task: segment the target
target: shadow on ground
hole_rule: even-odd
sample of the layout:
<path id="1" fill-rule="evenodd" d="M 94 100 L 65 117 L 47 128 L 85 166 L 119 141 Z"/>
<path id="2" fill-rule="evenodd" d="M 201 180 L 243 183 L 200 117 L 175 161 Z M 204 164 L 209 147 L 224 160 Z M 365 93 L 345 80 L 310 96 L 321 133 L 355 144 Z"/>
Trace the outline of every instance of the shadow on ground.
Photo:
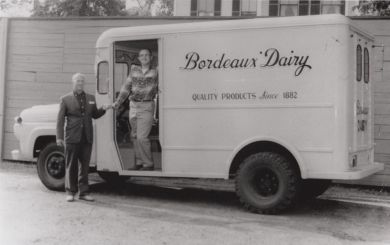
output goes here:
<path id="1" fill-rule="evenodd" d="M 194 203 L 206 205 L 216 208 L 224 208 L 233 209 L 239 211 L 245 211 L 234 192 L 215 191 L 184 188 L 184 189 L 160 187 L 156 186 L 139 185 L 127 182 L 120 185 L 115 185 L 109 184 L 103 181 L 90 185 L 91 191 L 104 195 L 143 199 L 148 199 L 152 201 L 165 201 L 177 203 Z M 321 216 L 332 217 L 336 216 L 340 217 L 340 213 L 346 213 L 350 210 L 354 211 L 359 210 L 361 217 L 367 210 L 367 205 L 341 202 L 332 200 L 326 200 L 319 198 L 298 203 L 291 209 L 283 213 L 283 215 L 296 216 L 316 216 L 320 214 Z M 370 209 L 384 209 L 380 207 L 370 207 Z"/>

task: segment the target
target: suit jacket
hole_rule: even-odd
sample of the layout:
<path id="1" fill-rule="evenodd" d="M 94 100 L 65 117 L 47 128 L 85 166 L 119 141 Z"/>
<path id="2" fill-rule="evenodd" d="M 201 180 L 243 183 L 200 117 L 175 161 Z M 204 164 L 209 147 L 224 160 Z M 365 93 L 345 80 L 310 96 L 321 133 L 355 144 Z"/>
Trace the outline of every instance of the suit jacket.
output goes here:
<path id="1" fill-rule="evenodd" d="M 92 95 L 85 93 L 86 102 L 84 115 L 83 116 L 78 101 L 73 92 L 71 92 L 61 97 L 60 102 L 60 107 L 57 119 L 57 139 L 64 140 L 64 132 L 65 134 L 65 144 L 74 143 L 80 143 L 83 131 L 84 129 L 85 131 L 86 138 L 89 144 L 93 142 L 93 131 L 92 118 L 97 119 L 105 114 L 105 110 L 101 109 L 97 109 L 95 97 Z"/>

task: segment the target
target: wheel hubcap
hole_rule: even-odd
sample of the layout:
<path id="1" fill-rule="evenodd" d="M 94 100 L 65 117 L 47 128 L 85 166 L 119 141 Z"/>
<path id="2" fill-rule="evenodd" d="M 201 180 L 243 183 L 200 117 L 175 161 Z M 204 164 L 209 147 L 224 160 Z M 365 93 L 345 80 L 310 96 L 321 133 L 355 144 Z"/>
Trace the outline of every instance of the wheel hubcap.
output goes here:
<path id="1" fill-rule="evenodd" d="M 65 159 L 63 153 L 59 152 L 52 152 L 46 159 L 46 165 L 47 171 L 49 174 L 51 176 L 57 179 L 60 179 L 64 177 L 65 175 Z"/>
<path id="2" fill-rule="evenodd" d="M 277 175 L 272 171 L 268 169 L 263 169 L 258 171 L 255 175 L 253 179 L 256 192 L 260 195 L 266 197 L 268 197 L 276 194 L 279 188 L 279 181 Z"/>

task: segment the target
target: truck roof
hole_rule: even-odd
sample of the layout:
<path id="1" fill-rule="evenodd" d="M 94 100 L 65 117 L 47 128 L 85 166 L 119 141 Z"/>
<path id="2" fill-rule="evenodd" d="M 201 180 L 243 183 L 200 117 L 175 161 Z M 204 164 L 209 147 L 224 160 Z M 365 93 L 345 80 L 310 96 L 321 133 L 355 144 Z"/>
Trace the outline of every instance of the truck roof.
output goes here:
<path id="1" fill-rule="evenodd" d="M 258 29 L 305 26 L 326 25 L 348 25 L 355 31 L 367 38 L 374 41 L 374 37 L 370 34 L 356 27 L 349 18 L 339 14 L 331 14 L 329 15 L 297 16 L 289 17 L 260 18 L 233 20 L 220 20 L 190 23 L 169 24 L 159 25 L 151 25 L 131 27 L 122 27 L 109 29 L 101 34 L 96 43 L 96 48 L 108 47 L 112 41 L 118 40 L 122 40 L 127 37 L 132 37 L 152 35 L 181 33 L 196 32 L 205 32 L 227 30 Z"/>

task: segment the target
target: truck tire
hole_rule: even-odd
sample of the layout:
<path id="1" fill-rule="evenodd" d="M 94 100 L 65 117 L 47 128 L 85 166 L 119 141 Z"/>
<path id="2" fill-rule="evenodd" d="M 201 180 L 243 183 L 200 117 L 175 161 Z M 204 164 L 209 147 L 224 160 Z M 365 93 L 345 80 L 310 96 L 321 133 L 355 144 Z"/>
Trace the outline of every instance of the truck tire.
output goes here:
<path id="1" fill-rule="evenodd" d="M 301 199 L 304 200 L 308 200 L 313 199 L 321 195 L 328 189 L 332 182 L 331 180 L 313 179 L 304 179 L 306 180 L 302 180 L 302 188 Z"/>
<path id="2" fill-rule="evenodd" d="M 103 180 L 109 184 L 114 185 L 121 185 L 125 183 L 129 178 L 130 177 L 125 176 L 121 176 L 116 172 L 98 171 L 98 174 Z"/>
<path id="3" fill-rule="evenodd" d="M 38 175 L 41 181 L 48 189 L 58 191 L 64 191 L 65 187 L 65 163 L 64 148 L 59 146 L 55 143 L 49 143 L 40 153 L 38 159 L 37 165 L 37 169 Z"/>
<path id="4" fill-rule="evenodd" d="M 245 159 L 239 167 L 235 181 L 236 181 L 236 192 L 241 202 L 245 208 L 252 212 L 267 214 L 277 214 L 291 207 L 295 203 L 300 183 L 300 179 L 299 174 L 295 166 L 283 156 L 277 153 L 271 152 L 261 152 L 252 155 Z"/>

